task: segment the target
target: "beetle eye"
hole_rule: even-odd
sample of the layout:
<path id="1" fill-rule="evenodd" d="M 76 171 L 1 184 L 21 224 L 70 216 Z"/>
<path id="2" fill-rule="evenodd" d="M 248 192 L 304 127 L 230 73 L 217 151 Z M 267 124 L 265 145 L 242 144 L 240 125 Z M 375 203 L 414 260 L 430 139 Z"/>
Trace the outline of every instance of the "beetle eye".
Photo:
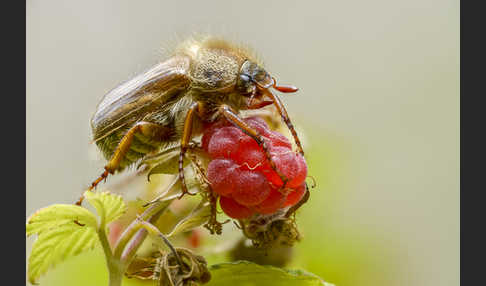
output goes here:
<path id="1" fill-rule="evenodd" d="M 240 74 L 240 80 L 244 82 L 248 82 L 250 81 L 250 77 L 248 75 L 244 74 Z"/>
<path id="2" fill-rule="evenodd" d="M 246 95 L 252 93 L 254 88 L 255 88 L 255 85 L 252 80 L 250 76 L 244 73 L 239 74 L 239 78 L 237 84 L 237 89 L 242 93 Z"/>

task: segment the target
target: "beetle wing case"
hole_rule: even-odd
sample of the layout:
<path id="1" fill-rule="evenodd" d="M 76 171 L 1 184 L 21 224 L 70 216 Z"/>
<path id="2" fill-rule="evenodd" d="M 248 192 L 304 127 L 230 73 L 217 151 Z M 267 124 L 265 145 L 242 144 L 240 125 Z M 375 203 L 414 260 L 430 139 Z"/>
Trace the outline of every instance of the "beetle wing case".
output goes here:
<path id="1" fill-rule="evenodd" d="M 141 74 L 121 84 L 106 94 L 98 105 L 95 113 L 91 121 L 91 125 L 93 132 L 94 141 L 99 140 L 109 135 L 118 129 L 128 124 L 133 123 L 139 120 L 149 113 L 162 106 L 169 101 L 181 90 L 187 88 L 190 84 L 190 80 L 187 74 L 190 66 L 190 58 L 182 55 L 178 55 L 158 64 Z"/>

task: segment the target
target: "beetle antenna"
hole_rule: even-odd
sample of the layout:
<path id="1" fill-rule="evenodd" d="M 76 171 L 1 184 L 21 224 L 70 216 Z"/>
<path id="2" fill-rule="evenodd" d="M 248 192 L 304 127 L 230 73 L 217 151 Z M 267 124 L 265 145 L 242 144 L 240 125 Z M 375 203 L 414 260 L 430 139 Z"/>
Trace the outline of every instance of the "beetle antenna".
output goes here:
<path id="1" fill-rule="evenodd" d="M 298 89 L 298 88 L 294 86 L 290 85 L 277 85 L 275 78 L 272 77 L 274 83 L 273 84 L 273 88 L 283 93 L 293 93 L 299 90 Z"/>

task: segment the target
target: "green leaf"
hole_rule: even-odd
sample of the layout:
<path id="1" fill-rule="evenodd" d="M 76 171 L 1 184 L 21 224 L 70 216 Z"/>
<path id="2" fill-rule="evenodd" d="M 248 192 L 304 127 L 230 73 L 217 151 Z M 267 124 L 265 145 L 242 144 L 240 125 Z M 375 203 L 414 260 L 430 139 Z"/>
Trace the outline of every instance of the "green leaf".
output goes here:
<path id="1" fill-rule="evenodd" d="M 93 249 L 98 241 L 98 236 L 94 227 L 82 226 L 74 224 L 65 224 L 60 226 L 42 231 L 33 245 L 31 253 L 28 262 L 28 275 L 30 283 L 35 284 L 36 280 L 48 270 L 64 260 L 85 251 Z"/>
<path id="2" fill-rule="evenodd" d="M 75 205 L 55 204 L 38 210 L 27 219 L 26 230 L 27 237 L 33 234 L 40 234 L 53 228 L 67 224 L 76 225 L 75 221 L 80 224 L 95 228 L 97 227 L 97 221 L 96 216 L 84 208 Z"/>
<path id="3" fill-rule="evenodd" d="M 110 192 L 100 192 L 96 193 L 91 191 L 86 191 L 84 195 L 90 204 L 96 209 L 98 214 L 101 218 L 101 221 L 106 225 L 112 221 L 118 218 L 122 215 L 127 211 L 127 207 L 121 196 L 109 193 Z"/>
<path id="4" fill-rule="evenodd" d="M 210 203 L 206 201 L 203 201 L 195 207 L 190 213 L 177 224 L 167 236 L 169 237 L 176 234 L 187 231 L 191 230 L 207 222 L 211 215 L 211 208 Z"/>
<path id="5" fill-rule="evenodd" d="M 334 286 L 334 285 L 323 281 L 322 279 L 315 275 L 301 270 L 287 270 L 271 266 L 264 266 L 245 261 L 239 261 L 231 263 L 224 263 L 213 265 L 209 268 L 212 277 L 210 281 L 207 285 L 209 286 L 230 285 L 261 286 L 284 285 L 289 286 L 293 285 L 312 286 Z"/>

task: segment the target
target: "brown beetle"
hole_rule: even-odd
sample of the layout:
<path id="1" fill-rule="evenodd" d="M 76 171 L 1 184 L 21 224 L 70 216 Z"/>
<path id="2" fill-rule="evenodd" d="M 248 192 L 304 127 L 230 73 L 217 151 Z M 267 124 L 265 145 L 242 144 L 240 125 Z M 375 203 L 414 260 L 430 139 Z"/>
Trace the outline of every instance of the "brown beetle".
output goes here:
<path id="1" fill-rule="evenodd" d="M 90 190 L 110 174 L 120 171 L 141 159 L 147 154 L 156 152 L 171 144 L 180 142 L 179 175 L 182 182 L 183 194 L 188 192 L 184 181 L 183 160 L 191 137 L 201 132 L 202 122 L 212 122 L 222 116 L 253 138 L 264 150 L 272 166 L 285 183 L 287 180 L 283 174 L 277 170 L 271 159 L 267 146 L 258 132 L 246 124 L 238 115 L 241 109 L 258 109 L 270 104 L 274 104 L 286 124 L 291 131 L 299 151 L 303 156 L 303 150 L 299 139 L 279 98 L 269 91 L 270 87 L 285 93 L 298 91 L 294 86 L 278 86 L 273 78 L 263 69 L 262 65 L 250 51 L 221 39 L 212 37 L 206 37 L 200 40 L 190 39 L 181 44 L 169 59 L 156 65 L 144 72 L 118 86 L 105 95 L 99 104 L 91 122 L 94 141 L 103 153 L 108 162 L 102 175 L 91 184 Z M 76 204 L 80 205 L 83 197 Z"/>

